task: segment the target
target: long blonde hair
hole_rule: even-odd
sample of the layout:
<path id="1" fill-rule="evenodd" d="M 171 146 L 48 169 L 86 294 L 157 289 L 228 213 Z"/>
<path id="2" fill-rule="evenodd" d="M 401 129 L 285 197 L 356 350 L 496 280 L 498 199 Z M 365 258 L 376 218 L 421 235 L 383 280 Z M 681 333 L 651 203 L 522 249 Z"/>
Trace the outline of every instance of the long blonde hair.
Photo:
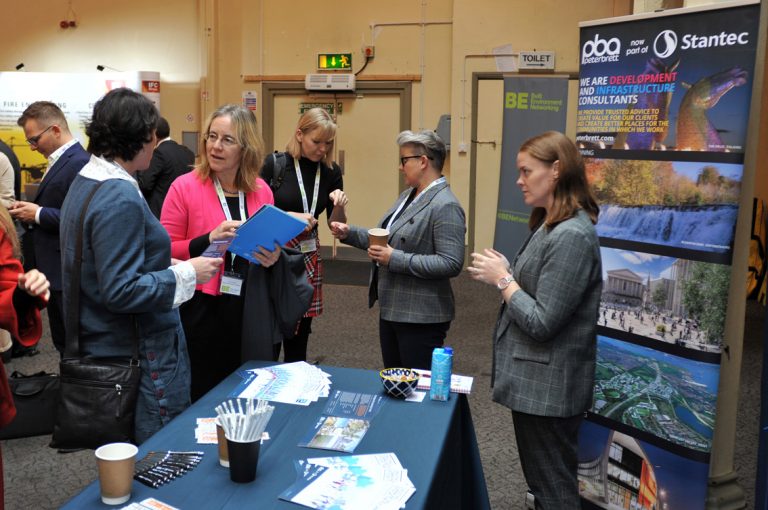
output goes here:
<path id="1" fill-rule="evenodd" d="M 19 241 L 13 221 L 8 211 L 4 206 L 0 206 L 0 225 L 4 231 L 6 236 L 12 245 L 13 257 L 20 260 L 21 254 Z"/>

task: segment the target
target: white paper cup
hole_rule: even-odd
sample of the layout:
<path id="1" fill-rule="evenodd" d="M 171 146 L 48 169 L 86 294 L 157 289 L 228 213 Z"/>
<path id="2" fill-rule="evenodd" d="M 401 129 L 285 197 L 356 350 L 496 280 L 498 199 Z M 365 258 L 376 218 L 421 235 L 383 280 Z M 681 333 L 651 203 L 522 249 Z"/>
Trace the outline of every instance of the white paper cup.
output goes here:
<path id="1" fill-rule="evenodd" d="M 386 246 L 388 243 L 389 234 L 390 234 L 388 230 L 383 228 L 373 228 L 368 230 L 369 240 L 369 245 Z"/>
<path id="2" fill-rule="evenodd" d="M 125 503 L 130 499 L 136 456 L 139 450 L 135 445 L 128 443 L 111 443 L 102 446 L 95 451 L 99 473 L 100 490 L 102 502 L 108 505 L 116 505 Z"/>

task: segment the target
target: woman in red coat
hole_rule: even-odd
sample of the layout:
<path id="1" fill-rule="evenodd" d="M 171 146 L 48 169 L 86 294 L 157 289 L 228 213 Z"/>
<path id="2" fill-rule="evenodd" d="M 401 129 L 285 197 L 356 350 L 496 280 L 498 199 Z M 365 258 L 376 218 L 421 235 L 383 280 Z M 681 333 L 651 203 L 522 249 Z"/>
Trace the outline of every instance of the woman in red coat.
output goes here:
<path id="1" fill-rule="evenodd" d="M 0 328 L 5 329 L 24 346 L 34 345 L 40 338 L 42 331 L 40 309 L 46 305 L 49 294 L 49 283 L 45 275 L 34 269 L 24 274 L 19 258 L 19 244 L 15 229 L 9 214 L 5 208 L 0 206 Z M 9 424 L 16 415 L 16 411 L 4 367 L 0 360 L 0 428 Z M 2 467 L 2 459 L 0 455 L 0 510 L 4 509 L 4 493 Z M 11 341 L 0 347 L 0 353 L 12 347 Z"/>

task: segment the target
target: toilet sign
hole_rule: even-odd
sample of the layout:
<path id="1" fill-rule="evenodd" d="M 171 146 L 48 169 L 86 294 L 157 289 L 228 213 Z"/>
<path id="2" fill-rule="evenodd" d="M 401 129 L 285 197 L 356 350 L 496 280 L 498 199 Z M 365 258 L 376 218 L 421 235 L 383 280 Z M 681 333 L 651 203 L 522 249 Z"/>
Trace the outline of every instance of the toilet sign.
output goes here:
<path id="1" fill-rule="evenodd" d="M 555 51 L 519 51 L 518 70 L 554 70 L 555 66 Z"/>

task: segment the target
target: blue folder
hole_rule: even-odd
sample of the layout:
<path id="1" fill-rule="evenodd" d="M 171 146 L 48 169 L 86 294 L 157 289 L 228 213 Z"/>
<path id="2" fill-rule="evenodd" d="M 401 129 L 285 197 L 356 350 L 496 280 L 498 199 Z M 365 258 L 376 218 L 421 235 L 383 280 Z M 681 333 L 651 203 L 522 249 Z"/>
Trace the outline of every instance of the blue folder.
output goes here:
<path id="1" fill-rule="evenodd" d="M 235 236 L 230 245 L 228 251 L 244 258 L 255 264 L 259 264 L 258 260 L 251 254 L 261 246 L 273 251 L 275 243 L 282 246 L 302 232 L 307 226 L 306 222 L 300 220 L 278 208 L 269 204 L 265 204 L 237 229 Z"/>

